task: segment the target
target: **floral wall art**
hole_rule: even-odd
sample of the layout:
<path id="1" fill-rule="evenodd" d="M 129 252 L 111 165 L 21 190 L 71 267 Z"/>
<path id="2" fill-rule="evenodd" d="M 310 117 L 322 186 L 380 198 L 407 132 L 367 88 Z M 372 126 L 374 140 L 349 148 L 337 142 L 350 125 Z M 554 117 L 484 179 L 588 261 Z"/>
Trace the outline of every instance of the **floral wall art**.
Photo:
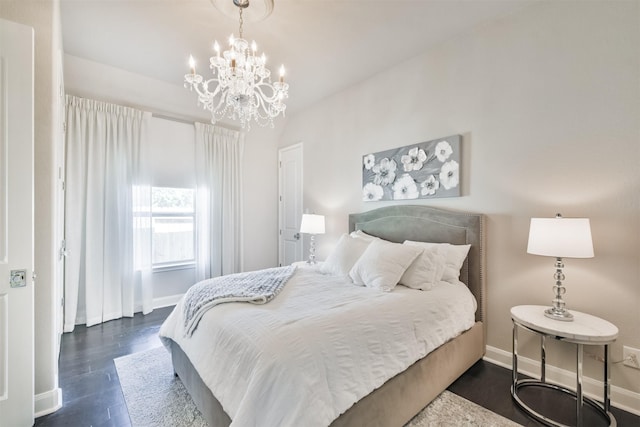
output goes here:
<path id="1" fill-rule="evenodd" d="M 365 155 L 363 157 L 363 171 L 362 192 L 364 201 L 403 200 L 448 197 L 460 196 L 460 151 L 461 135 L 454 135 L 448 137 Z"/>

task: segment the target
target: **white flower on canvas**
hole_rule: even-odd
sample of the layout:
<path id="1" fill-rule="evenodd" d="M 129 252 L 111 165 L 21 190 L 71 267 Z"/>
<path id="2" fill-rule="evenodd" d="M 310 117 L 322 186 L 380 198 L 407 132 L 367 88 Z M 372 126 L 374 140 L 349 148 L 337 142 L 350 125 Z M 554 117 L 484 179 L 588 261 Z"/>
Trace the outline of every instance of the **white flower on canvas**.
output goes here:
<path id="1" fill-rule="evenodd" d="M 459 165 L 456 161 L 452 160 L 443 164 L 439 176 L 440 182 L 444 188 L 448 190 L 456 187 L 459 183 Z"/>
<path id="2" fill-rule="evenodd" d="M 364 155 L 363 163 L 366 170 L 371 170 L 375 163 L 375 157 L 373 154 L 369 154 L 365 156 Z"/>
<path id="3" fill-rule="evenodd" d="M 390 160 L 387 158 L 383 158 L 380 163 L 373 166 L 372 170 L 375 174 L 373 181 L 375 184 L 385 186 L 391 184 L 395 180 L 396 174 L 397 165 L 395 160 Z"/>
<path id="4" fill-rule="evenodd" d="M 363 188 L 363 201 L 378 201 L 382 199 L 383 195 L 383 190 L 382 186 L 369 182 Z"/>
<path id="5" fill-rule="evenodd" d="M 421 188 L 421 194 L 424 196 L 430 195 L 434 195 L 438 189 L 440 184 L 438 180 L 436 179 L 434 175 L 430 175 L 428 179 L 424 181 L 420 184 Z"/>
<path id="6" fill-rule="evenodd" d="M 403 167 L 405 172 L 416 171 L 422 169 L 423 165 L 427 158 L 427 156 L 424 150 L 417 147 L 413 147 L 415 148 L 410 149 L 407 155 L 403 155 L 401 158 L 401 162 L 403 163 Z"/>
<path id="7" fill-rule="evenodd" d="M 436 145 L 435 152 L 436 156 L 440 162 L 445 162 L 450 156 L 453 152 L 453 151 L 450 145 L 447 141 L 441 141 Z"/>
<path id="8" fill-rule="evenodd" d="M 412 199 L 416 199 L 419 197 L 419 193 L 417 185 L 413 178 L 408 174 L 404 173 L 393 185 L 392 188 L 394 193 L 393 198 L 396 200 Z"/>

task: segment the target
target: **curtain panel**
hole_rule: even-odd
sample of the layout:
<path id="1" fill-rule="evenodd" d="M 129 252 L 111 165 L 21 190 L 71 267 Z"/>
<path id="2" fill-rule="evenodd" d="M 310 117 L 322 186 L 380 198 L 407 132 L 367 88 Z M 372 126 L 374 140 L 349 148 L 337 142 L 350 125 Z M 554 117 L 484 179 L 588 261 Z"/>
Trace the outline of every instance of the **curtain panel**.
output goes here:
<path id="1" fill-rule="evenodd" d="M 200 281 L 208 278 L 242 271 L 242 212 L 242 161 L 244 146 L 244 136 L 241 132 L 195 122 L 196 186 L 196 280 Z"/>
<path id="2" fill-rule="evenodd" d="M 150 185 L 143 166 L 145 129 L 151 114 L 135 109 L 73 96 L 66 96 L 66 169 L 65 232 L 68 254 L 65 264 L 64 332 L 72 331 L 76 323 L 89 326 L 125 316 L 132 316 L 137 310 L 148 314 L 152 309 L 152 293 L 150 280 L 151 262 Z"/>

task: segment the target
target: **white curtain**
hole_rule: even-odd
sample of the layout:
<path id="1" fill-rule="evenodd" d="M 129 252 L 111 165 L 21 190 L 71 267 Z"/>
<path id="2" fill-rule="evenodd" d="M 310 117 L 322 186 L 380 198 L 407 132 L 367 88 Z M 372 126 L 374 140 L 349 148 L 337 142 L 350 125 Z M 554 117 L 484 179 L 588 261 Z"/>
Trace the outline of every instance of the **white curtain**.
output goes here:
<path id="1" fill-rule="evenodd" d="M 137 310 L 148 314 L 152 309 L 150 275 L 150 189 L 143 166 L 145 129 L 151 114 L 130 108 L 67 95 L 66 124 L 66 168 L 65 235 L 68 252 L 65 268 L 64 332 L 72 331 L 76 323 L 89 326 L 125 316 L 132 316 Z"/>
<path id="2" fill-rule="evenodd" d="M 196 205 L 196 279 L 199 280 L 242 271 L 242 160 L 244 145 L 244 136 L 241 132 L 195 122 L 195 142 L 197 194 Z"/>

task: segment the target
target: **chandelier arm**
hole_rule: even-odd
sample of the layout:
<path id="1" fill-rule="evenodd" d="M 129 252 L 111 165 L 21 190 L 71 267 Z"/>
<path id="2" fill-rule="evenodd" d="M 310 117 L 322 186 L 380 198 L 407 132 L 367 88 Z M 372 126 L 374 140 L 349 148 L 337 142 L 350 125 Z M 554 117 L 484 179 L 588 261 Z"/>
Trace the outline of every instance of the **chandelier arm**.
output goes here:
<path id="1" fill-rule="evenodd" d="M 206 81 L 206 86 L 205 88 L 203 83 L 203 85 L 204 89 L 209 96 L 213 98 L 214 97 L 218 95 L 221 91 L 222 85 L 219 79 L 213 78 Z M 212 92 L 209 91 L 209 83 L 212 82 L 217 82 L 217 84 L 214 91 Z"/>
<path id="2" fill-rule="evenodd" d="M 218 85 L 213 93 L 208 90 L 209 83 L 213 81 L 218 81 L 215 79 L 211 79 L 204 82 L 200 83 L 200 85 L 194 85 L 196 91 L 198 95 L 198 100 L 204 107 L 212 112 L 212 115 L 215 114 L 219 116 L 218 119 L 222 118 L 226 113 L 226 109 L 220 114 L 216 114 L 216 113 L 224 103 L 225 99 L 222 93 L 220 93 L 220 86 Z M 217 105 L 214 108 L 214 104 L 218 95 L 220 99 L 217 101 Z"/>
<path id="3" fill-rule="evenodd" d="M 256 91 L 260 93 L 262 99 L 269 103 L 273 103 L 272 102 L 277 100 L 277 95 L 278 91 L 270 84 L 266 84 L 256 85 L 255 87 Z M 272 95 L 268 95 L 263 91 L 262 86 L 266 86 L 272 91 Z"/>
<path id="4" fill-rule="evenodd" d="M 262 105 L 268 97 L 265 94 L 260 86 L 254 86 L 254 91 L 260 96 L 256 96 L 256 99 L 257 97 Z"/>
<path id="5" fill-rule="evenodd" d="M 281 92 L 285 94 L 285 97 L 288 93 L 288 84 L 287 88 L 279 89 L 274 86 L 274 83 L 269 82 L 262 78 L 261 80 L 255 83 L 255 87 L 260 89 L 261 94 L 268 100 L 273 101 L 277 99 L 277 95 Z M 271 91 L 271 95 L 267 95 L 262 89 L 262 87 L 267 87 Z"/>
<path id="6" fill-rule="evenodd" d="M 208 98 L 208 95 L 202 92 L 200 88 L 201 87 L 194 86 L 194 88 L 198 96 L 198 98 L 199 100 Z"/>
<path id="7" fill-rule="evenodd" d="M 198 95 L 197 100 L 198 98 L 198 105 L 202 104 L 206 108 L 208 108 L 208 104 L 209 104 L 208 98 L 201 90 L 198 86 L 194 84 L 193 87 Z"/>
<path id="8" fill-rule="evenodd" d="M 219 111 L 221 104 L 222 106 L 225 102 L 225 96 L 223 95 L 221 95 L 216 107 L 211 109 L 212 112 Z M 224 109 L 225 111 L 220 118 L 224 117 L 224 116 L 226 113 L 226 108 Z M 212 106 L 213 104 L 213 98 L 211 98 L 212 102 Z"/>
<path id="9" fill-rule="evenodd" d="M 208 88 L 211 81 L 212 82 L 218 82 L 218 86 L 217 84 L 215 93 L 219 90 L 219 82 L 217 79 L 213 78 L 208 80 L 200 82 L 199 84 L 195 83 L 193 83 L 193 87 L 198 95 L 199 97 L 203 97 L 208 98 L 211 94 L 211 93 Z"/>
<path id="10" fill-rule="evenodd" d="M 276 101 L 278 101 L 277 96 L 277 90 L 273 97 L 266 99 L 260 99 L 261 104 L 260 106 L 266 115 L 272 118 L 277 117 L 281 112 L 284 118 L 285 113 L 286 105 L 280 101 L 279 105 Z"/>
<path id="11" fill-rule="evenodd" d="M 256 110 L 256 115 L 260 115 L 260 110 L 264 111 L 265 115 L 266 113 L 265 119 L 267 117 L 271 118 L 272 117 L 276 117 L 279 113 L 279 112 L 275 114 L 275 115 L 270 112 L 268 106 L 267 108 L 267 103 L 268 105 L 272 105 L 272 103 L 267 100 L 265 100 L 264 96 L 258 96 L 259 103 L 258 107 L 260 108 Z M 261 88 L 257 88 L 257 91 L 262 94 L 262 92 Z"/>

